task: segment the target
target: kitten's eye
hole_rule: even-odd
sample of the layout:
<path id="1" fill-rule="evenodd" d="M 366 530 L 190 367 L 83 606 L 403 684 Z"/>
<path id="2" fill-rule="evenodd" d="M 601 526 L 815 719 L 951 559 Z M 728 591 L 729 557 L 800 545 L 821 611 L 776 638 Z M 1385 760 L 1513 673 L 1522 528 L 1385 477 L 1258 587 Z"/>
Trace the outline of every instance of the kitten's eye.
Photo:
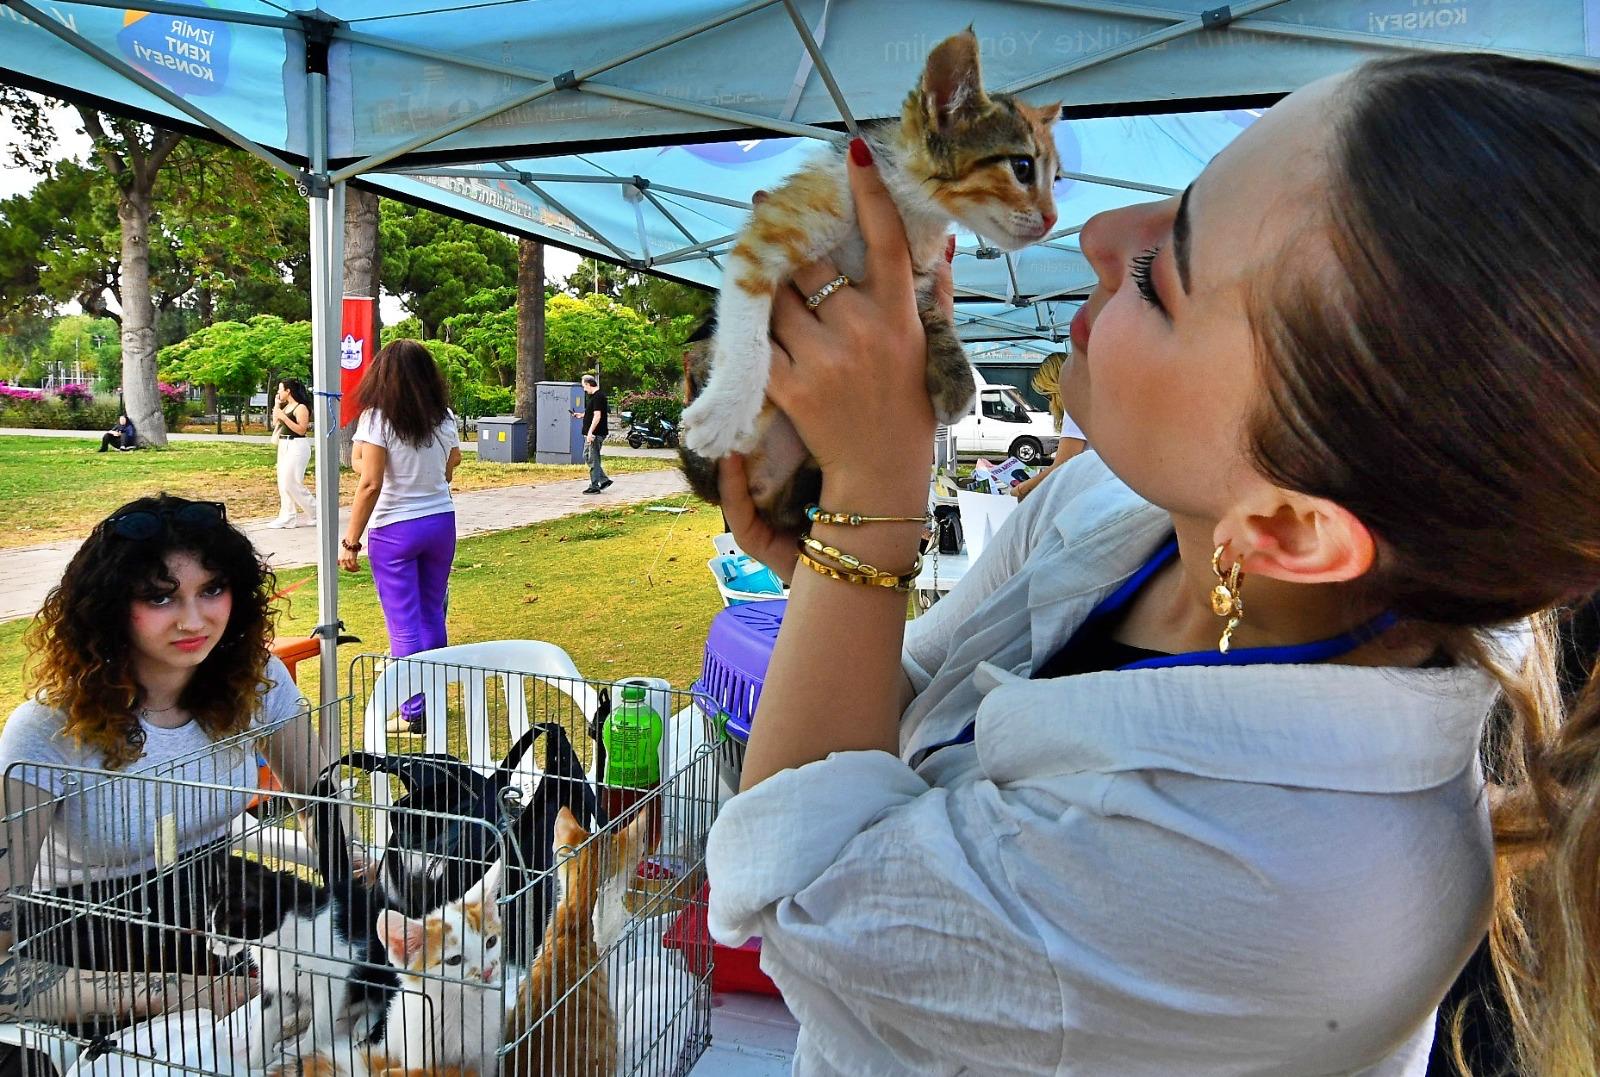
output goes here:
<path id="1" fill-rule="evenodd" d="M 484 948 L 487 950 L 493 950 L 497 945 L 499 941 L 498 937 L 490 937 L 485 941 Z"/>
<path id="2" fill-rule="evenodd" d="M 1035 158 L 1024 156 L 1010 158 L 1010 166 L 1018 182 L 1028 186 L 1032 185 L 1035 175 Z"/>
<path id="3" fill-rule="evenodd" d="M 452 955 L 444 961 L 445 965 L 454 967 L 462 964 L 463 960 L 462 955 Z"/>

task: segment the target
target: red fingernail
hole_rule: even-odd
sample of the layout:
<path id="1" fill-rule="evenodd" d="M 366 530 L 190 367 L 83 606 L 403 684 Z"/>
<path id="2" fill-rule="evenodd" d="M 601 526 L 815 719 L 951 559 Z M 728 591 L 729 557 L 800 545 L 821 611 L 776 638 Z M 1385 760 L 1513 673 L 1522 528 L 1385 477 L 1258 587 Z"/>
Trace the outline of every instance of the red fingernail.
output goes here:
<path id="1" fill-rule="evenodd" d="M 947 263 L 953 263 L 953 259 L 956 249 L 957 242 L 955 235 L 950 235 L 947 240 L 945 255 Z"/>
<path id="2" fill-rule="evenodd" d="M 850 140 L 849 149 L 852 162 L 859 167 L 869 167 L 873 161 L 872 154 L 864 139 L 858 137 Z"/>

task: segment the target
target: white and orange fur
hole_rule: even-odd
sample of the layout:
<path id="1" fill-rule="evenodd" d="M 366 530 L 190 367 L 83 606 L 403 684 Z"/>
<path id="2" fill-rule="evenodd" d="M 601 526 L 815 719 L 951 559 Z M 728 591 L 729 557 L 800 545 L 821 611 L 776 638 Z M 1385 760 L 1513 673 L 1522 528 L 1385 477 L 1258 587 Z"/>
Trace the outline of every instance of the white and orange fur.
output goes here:
<path id="1" fill-rule="evenodd" d="M 933 307 L 932 284 L 952 220 L 962 223 L 994 247 L 1013 251 L 1045 237 L 1056 220 L 1053 190 L 1058 165 L 1052 130 L 1060 105 L 1037 107 L 982 89 L 977 40 L 971 28 L 942 42 L 930 54 L 919 84 L 906 100 L 900 120 L 861 128 L 881 177 L 901 213 L 918 284 L 919 304 L 929 339 L 928 385 L 938 420 L 951 423 L 970 406 L 975 384 L 949 319 Z M 761 443 L 766 474 L 752 473 L 752 491 L 760 505 L 760 486 L 776 491 L 808 457 L 788 422 L 765 402 L 770 352 L 768 329 L 774 295 L 800 266 L 824 257 L 855 282 L 865 278 L 865 245 L 856 222 L 843 147 L 835 147 L 820 154 L 756 205 L 730 254 L 719 299 L 708 381 L 683 414 L 686 448 L 709 461 L 735 451 L 748 454 Z"/>
<path id="2" fill-rule="evenodd" d="M 503 1077 L 613 1077 L 618 1068 L 618 1036 L 603 951 L 618 940 L 620 924 L 615 917 L 627 918 L 622 894 L 648 852 L 649 818 L 642 810 L 630 825 L 592 838 L 564 806 L 558 814 L 553 837 L 560 888 L 558 903 L 547 924 L 540 951 L 522 984 L 506 1021 Z"/>
<path id="3" fill-rule="evenodd" d="M 390 1004 L 382 1047 L 371 1047 L 344 1038 L 323 1044 L 301 1042 L 299 1056 L 269 1070 L 268 1077 L 495 1077 L 504 1026 L 504 978 L 506 971 L 501 924 L 497 905 L 502 864 L 497 863 L 476 886 L 461 898 L 422 918 L 409 918 L 394 909 L 378 914 L 377 931 L 401 977 L 401 990 Z"/>

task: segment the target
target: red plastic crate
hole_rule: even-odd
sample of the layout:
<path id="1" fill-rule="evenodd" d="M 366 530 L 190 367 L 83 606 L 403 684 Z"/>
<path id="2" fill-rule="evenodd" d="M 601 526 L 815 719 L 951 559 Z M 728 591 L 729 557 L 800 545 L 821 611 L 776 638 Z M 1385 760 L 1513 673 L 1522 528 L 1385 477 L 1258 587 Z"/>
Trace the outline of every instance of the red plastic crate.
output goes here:
<path id="1" fill-rule="evenodd" d="M 700 892 L 699 899 L 681 912 L 664 934 L 662 941 L 664 946 L 681 950 L 687 967 L 694 976 L 705 975 L 705 955 L 711 955 L 711 981 L 713 990 L 723 992 L 746 992 L 781 997 L 780 991 L 760 968 L 760 939 L 752 938 L 738 948 L 721 945 L 710 938 L 706 918 L 709 883 Z"/>

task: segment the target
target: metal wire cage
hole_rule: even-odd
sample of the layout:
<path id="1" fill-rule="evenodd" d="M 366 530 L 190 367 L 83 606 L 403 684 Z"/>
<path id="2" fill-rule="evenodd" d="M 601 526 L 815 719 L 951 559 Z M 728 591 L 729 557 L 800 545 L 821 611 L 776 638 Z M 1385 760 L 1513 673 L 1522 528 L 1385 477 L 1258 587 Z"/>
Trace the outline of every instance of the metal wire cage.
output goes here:
<path id="1" fill-rule="evenodd" d="M 38 1074 L 223 1074 L 386 1075 L 422 1069 L 443 1075 L 663 1075 L 687 1073 L 710 1043 L 710 939 L 672 927 L 704 916 L 704 846 L 719 801 L 715 760 L 688 695 L 653 683 L 648 697 L 667 730 L 660 782 L 642 790 L 606 787 L 591 729 L 621 692 L 618 684 L 486 668 L 362 656 L 351 665 L 352 695 L 322 710 L 220 742 L 156 769 L 131 772 L 17 763 L 5 772 L 8 849 L 39 849 L 38 863 L 7 891 L 14 943 L 0 974 L 0 1004 L 16 1016 L 0 1037 L 35 1049 L 27 1060 Z M 265 790 L 255 779 L 266 742 L 282 752 L 294 744 L 326 763 L 334 745 L 344 753 L 313 791 Z M 425 719 L 408 723 L 401 711 L 416 685 L 427 685 Z"/>

